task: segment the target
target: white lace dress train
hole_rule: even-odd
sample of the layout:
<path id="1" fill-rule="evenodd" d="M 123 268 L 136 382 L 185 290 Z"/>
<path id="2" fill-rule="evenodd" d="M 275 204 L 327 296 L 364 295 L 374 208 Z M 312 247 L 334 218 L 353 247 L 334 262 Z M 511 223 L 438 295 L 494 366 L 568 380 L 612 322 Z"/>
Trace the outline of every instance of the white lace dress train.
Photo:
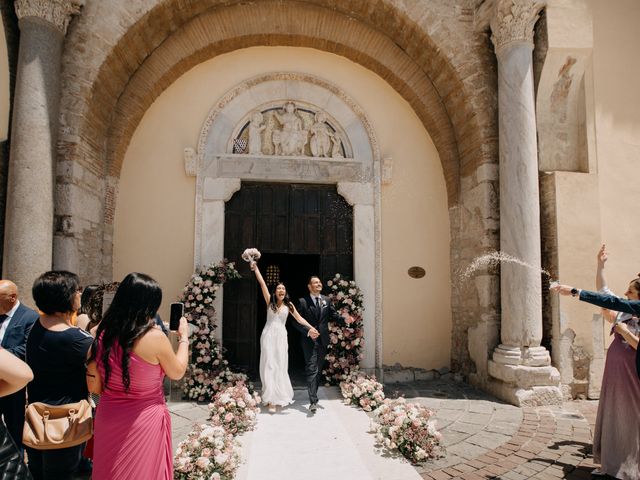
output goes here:
<path id="1" fill-rule="evenodd" d="M 267 311 L 267 320 L 260 339 L 261 350 L 259 372 L 262 385 L 262 403 L 283 406 L 293 403 L 293 388 L 288 373 L 288 346 L 287 333 L 285 324 L 289 313 L 288 307 L 282 305 L 276 313 L 268 306 Z"/>

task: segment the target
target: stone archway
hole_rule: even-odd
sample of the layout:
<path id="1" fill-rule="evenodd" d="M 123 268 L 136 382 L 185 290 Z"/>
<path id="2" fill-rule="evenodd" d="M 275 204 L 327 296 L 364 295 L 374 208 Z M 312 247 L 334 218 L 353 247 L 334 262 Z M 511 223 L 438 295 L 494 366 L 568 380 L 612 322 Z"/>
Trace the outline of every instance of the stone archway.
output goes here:
<path id="1" fill-rule="evenodd" d="M 380 213 L 380 155 L 377 141 L 369 120 L 357 103 L 336 86 L 319 77 L 289 72 L 275 72 L 250 79 L 238 85 L 217 100 L 203 124 L 198 143 L 196 166 L 196 210 L 194 260 L 195 265 L 205 265 L 224 256 L 224 235 L 210 235 L 210 232 L 224 232 L 225 204 L 246 180 L 331 184 L 337 185 L 337 191 L 353 208 L 353 274 L 364 296 L 364 322 L 365 337 L 376 341 L 365 343 L 363 368 L 380 373 L 382 366 L 382 279 Z M 345 147 L 342 151 L 348 155 L 335 158 L 302 154 L 281 155 L 276 152 L 267 154 L 236 154 L 232 142 L 251 114 L 270 105 L 282 105 L 300 103 L 332 120 L 332 127 Z M 218 312 L 222 312 L 222 295 L 218 295 L 215 307 Z"/>
<path id="2" fill-rule="evenodd" d="M 495 62 L 487 33 L 474 29 L 474 11 L 464 1 L 438 6 L 424 1 L 405 6 L 389 0 L 371 2 L 319 0 L 297 1 L 262 0 L 248 4 L 215 0 L 194 2 L 184 9 L 180 0 L 152 1 L 142 8 L 122 0 L 90 3 L 72 26 L 66 43 L 59 150 L 61 167 L 58 179 L 54 266 L 75 269 L 86 279 L 102 279 L 111 277 L 113 221 L 121 161 L 137 125 L 155 98 L 186 70 L 219 54 L 255 45 L 305 46 L 331 52 L 353 60 L 381 76 L 409 102 L 431 136 L 440 155 L 451 208 L 452 273 L 471 258 L 497 245 L 495 197 L 497 137 L 495 93 Z M 498 296 L 494 273 L 474 285 L 475 293 L 454 299 L 453 365 L 468 369 L 467 331 L 481 316 L 495 315 Z M 88 212 L 78 200 L 89 195 L 98 206 Z"/>

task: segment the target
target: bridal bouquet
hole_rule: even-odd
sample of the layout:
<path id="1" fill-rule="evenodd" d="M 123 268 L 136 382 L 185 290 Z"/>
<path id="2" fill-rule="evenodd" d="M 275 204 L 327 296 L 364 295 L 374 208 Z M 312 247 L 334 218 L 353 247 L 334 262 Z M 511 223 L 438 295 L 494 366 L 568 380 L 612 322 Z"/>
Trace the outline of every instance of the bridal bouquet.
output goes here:
<path id="1" fill-rule="evenodd" d="M 222 427 L 203 424 L 194 426 L 194 430 L 178 446 L 174 460 L 174 480 L 198 480 L 202 479 L 225 480 L 233 479 L 240 463 L 240 444 Z"/>
<path id="2" fill-rule="evenodd" d="M 413 463 L 420 463 L 432 458 L 437 458 L 442 455 L 443 449 L 441 445 L 442 435 L 436 428 L 435 420 L 431 420 L 433 412 L 425 407 L 416 403 L 407 403 L 403 397 L 393 400 L 388 399 L 374 411 L 374 419 L 372 423 L 372 428 L 375 433 L 377 445 L 388 450 L 397 450 L 406 458 Z"/>
<path id="3" fill-rule="evenodd" d="M 340 383 L 341 392 L 347 403 L 358 406 L 365 411 L 370 412 L 384 403 L 385 397 L 383 390 L 383 385 L 378 382 L 375 377 L 366 375 L 363 373 L 359 372 L 348 376 L 346 380 Z"/>
<path id="4" fill-rule="evenodd" d="M 261 255 L 261 254 L 259 250 L 255 248 L 249 248 L 245 249 L 241 256 L 246 262 L 253 263 L 258 262 L 256 261 L 260 259 Z"/>
<path id="5" fill-rule="evenodd" d="M 227 432 L 235 436 L 254 429 L 257 422 L 257 415 L 260 411 L 259 404 L 261 400 L 257 393 L 251 394 L 248 388 L 242 381 L 236 384 L 218 392 L 214 397 L 213 402 L 209 404 L 209 411 L 210 413 L 209 420 L 213 426 L 223 426 Z"/>

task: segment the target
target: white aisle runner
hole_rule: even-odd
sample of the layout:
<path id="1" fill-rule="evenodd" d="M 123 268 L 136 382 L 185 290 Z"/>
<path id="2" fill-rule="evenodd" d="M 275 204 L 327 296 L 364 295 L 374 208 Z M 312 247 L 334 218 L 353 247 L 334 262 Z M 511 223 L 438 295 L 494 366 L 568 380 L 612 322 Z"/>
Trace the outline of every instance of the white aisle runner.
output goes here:
<path id="1" fill-rule="evenodd" d="M 337 387 L 319 389 L 320 407 L 314 416 L 308 412 L 308 398 L 306 390 L 295 390 L 295 403 L 280 413 L 270 414 L 265 411 L 259 415 L 257 429 L 241 436 L 243 462 L 236 477 L 239 480 L 422 480 L 415 469 L 403 459 L 385 457 L 374 450 L 374 436 L 369 433 L 370 417 L 363 411 L 344 405 Z"/>

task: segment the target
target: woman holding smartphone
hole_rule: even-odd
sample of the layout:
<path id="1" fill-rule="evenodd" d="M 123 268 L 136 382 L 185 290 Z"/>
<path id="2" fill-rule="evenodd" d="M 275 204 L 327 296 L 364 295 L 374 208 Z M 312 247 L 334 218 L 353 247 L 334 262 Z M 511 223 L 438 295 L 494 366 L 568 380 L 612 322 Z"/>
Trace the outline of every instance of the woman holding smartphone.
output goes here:
<path id="1" fill-rule="evenodd" d="M 188 325 L 184 317 L 180 318 L 177 330 L 179 338 L 178 349 L 175 354 L 167 336 L 157 327 L 154 319 L 162 299 L 162 292 L 157 282 L 145 274 L 131 272 L 120 284 L 111 304 L 97 330 L 87 377 L 90 392 L 102 394 L 96 413 L 93 480 L 139 479 L 168 480 L 173 478 L 171 435 L 171 419 L 164 399 L 163 380 L 165 375 L 174 380 L 182 379 L 188 364 Z"/>

